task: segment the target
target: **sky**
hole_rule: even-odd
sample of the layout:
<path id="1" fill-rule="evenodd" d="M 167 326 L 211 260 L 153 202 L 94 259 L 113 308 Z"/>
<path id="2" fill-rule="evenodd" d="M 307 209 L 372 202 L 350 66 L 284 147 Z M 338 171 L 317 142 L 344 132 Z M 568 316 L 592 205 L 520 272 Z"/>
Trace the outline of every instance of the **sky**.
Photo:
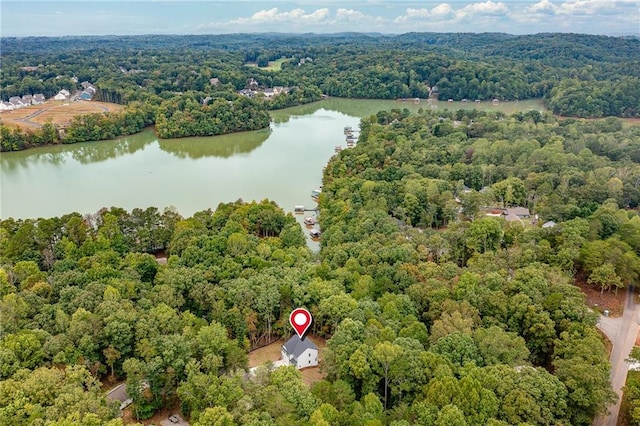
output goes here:
<path id="1" fill-rule="evenodd" d="M 640 0 L 527 0 L 481 1 L 467 0 L 427 1 L 379 0 L 333 0 L 325 1 L 291 0 L 250 1 L 242 0 L 101 0 L 0 0 L 0 35 L 4 37 L 83 35 L 194 34 L 260 33 L 266 32 L 308 33 L 365 32 L 393 33 L 420 32 L 500 32 L 514 34 L 531 34 L 545 32 L 564 32 L 611 35 L 640 35 Z"/>

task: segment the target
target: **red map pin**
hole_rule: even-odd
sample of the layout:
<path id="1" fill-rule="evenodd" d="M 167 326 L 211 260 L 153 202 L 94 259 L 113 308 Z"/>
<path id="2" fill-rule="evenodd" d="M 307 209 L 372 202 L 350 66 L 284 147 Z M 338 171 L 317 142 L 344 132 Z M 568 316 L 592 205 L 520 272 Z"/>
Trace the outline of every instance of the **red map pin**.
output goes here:
<path id="1" fill-rule="evenodd" d="M 306 309 L 302 308 L 295 308 L 291 313 L 289 319 L 290 323 L 296 332 L 298 336 L 302 339 L 304 335 L 310 326 L 312 321 L 312 317 L 310 313 Z"/>

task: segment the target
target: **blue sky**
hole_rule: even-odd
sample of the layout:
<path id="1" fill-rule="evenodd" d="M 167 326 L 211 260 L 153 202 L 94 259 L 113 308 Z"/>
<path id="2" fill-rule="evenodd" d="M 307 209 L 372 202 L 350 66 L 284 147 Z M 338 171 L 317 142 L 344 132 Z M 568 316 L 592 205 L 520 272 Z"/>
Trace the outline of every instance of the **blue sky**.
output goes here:
<path id="1" fill-rule="evenodd" d="M 298 1 L 286 0 L 277 1 L 209 0 L 191 1 L 140 0 L 136 1 L 114 0 L 107 1 L 81 0 L 71 1 L 1 0 L 0 5 L 0 35 L 5 36 L 39 36 L 133 34 L 212 34 L 250 32 L 305 32 L 330 33 L 347 31 L 393 33 L 416 31 L 445 32 L 502 32 L 514 34 L 527 34 L 543 32 L 566 32 L 614 35 L 640 35 L 640 0 L 529 0 L 477 1 L 471 0 L 425 1 L 363 0 Z"/>

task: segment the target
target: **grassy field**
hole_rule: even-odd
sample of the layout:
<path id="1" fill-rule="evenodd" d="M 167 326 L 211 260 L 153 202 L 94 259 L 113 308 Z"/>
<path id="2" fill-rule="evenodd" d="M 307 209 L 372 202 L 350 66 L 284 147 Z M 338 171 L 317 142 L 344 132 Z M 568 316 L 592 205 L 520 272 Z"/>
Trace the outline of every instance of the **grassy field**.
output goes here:
<path id="1" fill-rule="evenodd" d="M 0 113 L 0 122 L 10 127 L 20 127 L 24 129 L 31 129 L 39 127 L 48 122 L 58 126 L 63 126 L 69 123 L 74 116 L 78 115 L 109 112 L 118 110 L 124 108 L 121 105 L 103 102 L 89 101 L 79 101 L 75 102 L 61 101 L 49 101 L 40 105 L 34 105 L 17 110 L 4 112 Z"/>
<path id="2" fill-rule="evenodd" d="M 265 67 L 259 67 L 260 69 L 270 71 L 280 71 L 283 63 L 290 58 L 281 58 L 275 61 L 269 61 L 267 66 Z M 246 63 L 245 66 L 257 67 L 257 63 Z"/>

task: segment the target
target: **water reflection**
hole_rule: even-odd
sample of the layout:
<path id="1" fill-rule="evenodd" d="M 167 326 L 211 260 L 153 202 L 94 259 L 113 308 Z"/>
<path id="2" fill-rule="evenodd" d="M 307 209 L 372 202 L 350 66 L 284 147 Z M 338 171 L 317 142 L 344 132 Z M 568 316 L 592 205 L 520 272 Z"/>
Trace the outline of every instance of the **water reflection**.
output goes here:
<path id="1" fill-rule="evenodd" d="M 541 99 L 533 99 L 521 101 L 502 102 L 495 106 L 489 101 L 483 101 L 478 104 L 474 102 L 463 103 L 459 101 L 453 102 L 433 100 L 429 102 L 424 98 L 418 103 L 411 99 L 401 100 L 357 99 L 347 99 L 331 97 L 314 103 L 293 107 L 270 112 L 275 123 L 287 123 L 291 117 L 310 115 L 321 109 L 338 112 L 350 116 L 362 118 L 371 116 L 382 110 L 399 109 L 407 109 L 413 113 L 423 110 L 443 110 L 447 109 L 454 110 L 460 109 L 486 111 L 501 111 L 508 114 L 518 111 L 534 110 L 547 111 Z"/>
<path id="2" fill-rule="evenodd" d="M 0 157 L 0 165 L 3 171 L 12 171 L 16 169 L 32 166 L 36 163 L 55 165 L 64 165 L 70 158 L 82 164 L 90 164 L 97 163 L 138 152 L 146 146 L 156 140 L 156 135 L 148 129 L 140 133 L 108 141 L 89 142 L 67 145 L 58 145 L 36 148 L 22 151 L 2 153 Z"/>
<path id="3" fill-rule="evenodd" d="M 185 158 L 196 159 L 206 157 L 217 157 L 228 158 L 235 155 L 249 153 L 261 145 L 268 138 L 271 133 L 270 129 L 257 130 L 259 131 L 244 132 L 211 137 L 197 137 L 174 139 L 157 139 L 160 149 L 181 158 Z"/>

